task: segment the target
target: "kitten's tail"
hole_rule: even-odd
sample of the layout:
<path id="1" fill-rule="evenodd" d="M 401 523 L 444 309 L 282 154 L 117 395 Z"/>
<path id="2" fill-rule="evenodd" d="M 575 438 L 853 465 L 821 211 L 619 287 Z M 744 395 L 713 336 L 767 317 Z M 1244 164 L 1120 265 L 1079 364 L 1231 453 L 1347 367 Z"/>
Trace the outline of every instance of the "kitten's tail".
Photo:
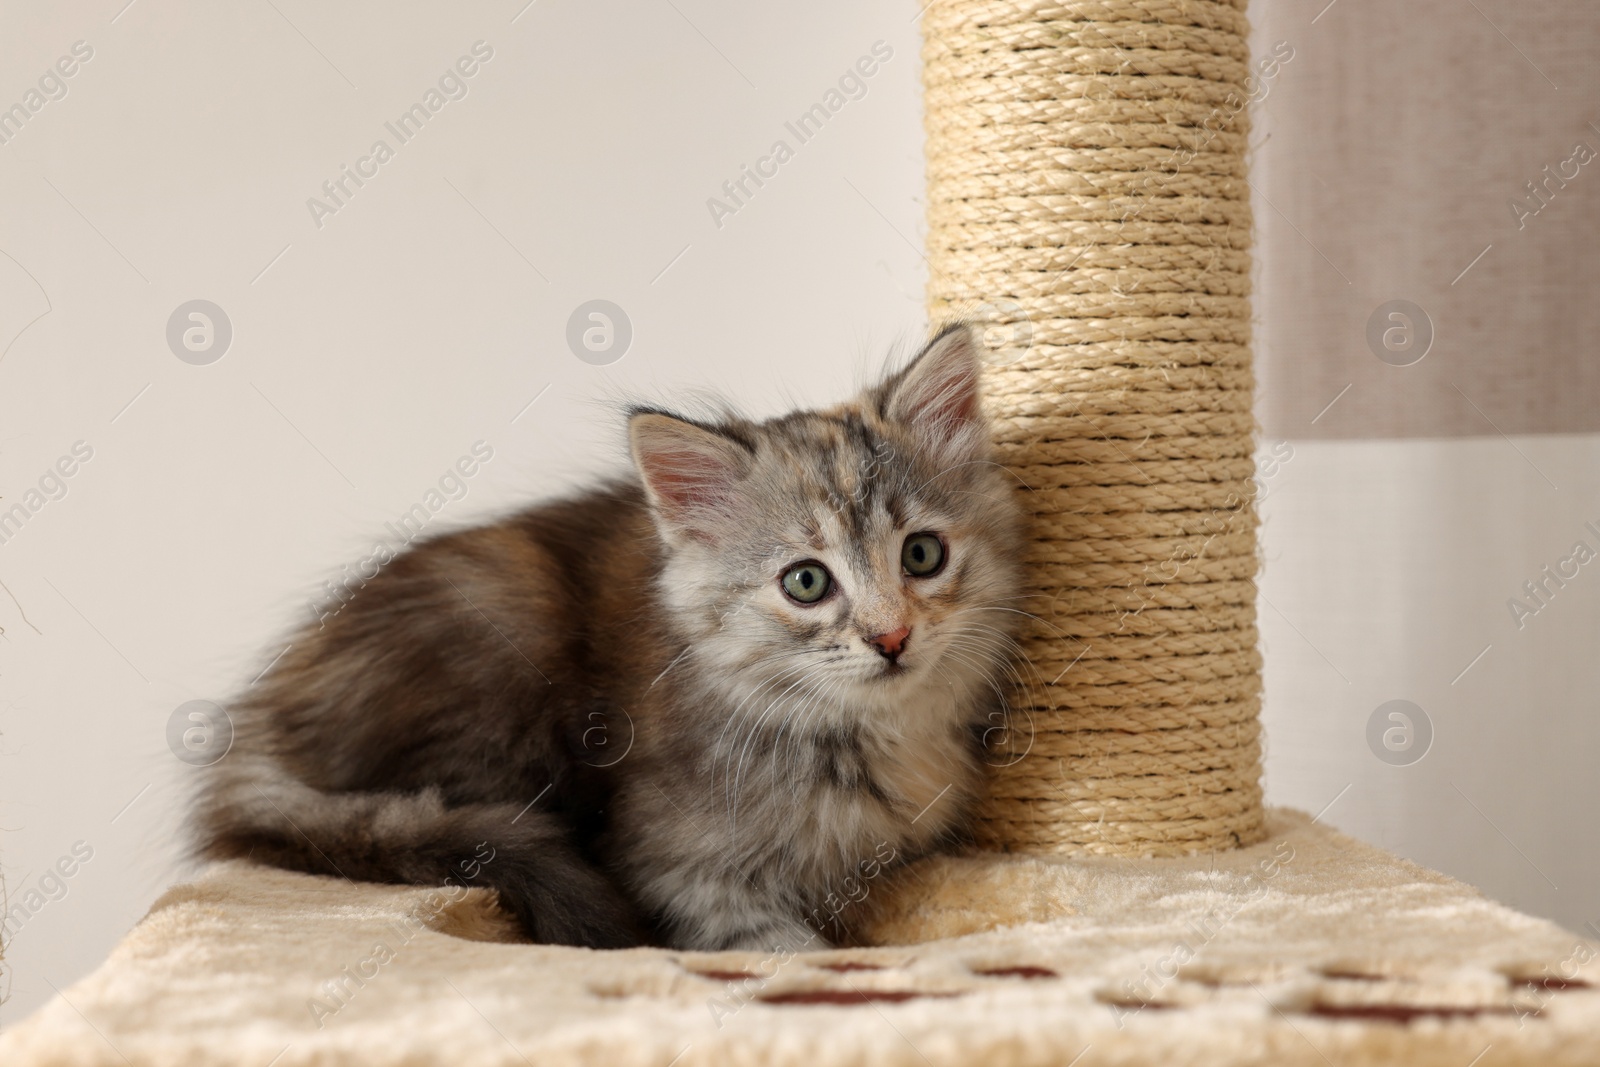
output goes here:
<path id="1" fill-rule="evenodd" d="M 576 851 L 557 817 L 513 804 L 478 804 L 447 808 L 436 789 L 413 793 L 327 793 L 306 785 L 264 761 L 249 769 L 241 761 L 209 782 L 192 821 L 198 857 L 208 859 L 245 858 L 296 871 L 393 884 L 485 886 L 497 890 L 501 902 L 536 942 L 619 949 L 645 941 L 631 907 L 610 881 Z"/>

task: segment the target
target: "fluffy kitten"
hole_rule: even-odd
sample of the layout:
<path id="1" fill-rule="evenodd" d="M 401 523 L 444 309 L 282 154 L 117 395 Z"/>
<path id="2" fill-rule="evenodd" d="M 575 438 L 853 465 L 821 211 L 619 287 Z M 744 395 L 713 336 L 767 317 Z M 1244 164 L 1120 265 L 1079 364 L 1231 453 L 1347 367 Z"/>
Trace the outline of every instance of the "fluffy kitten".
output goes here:
<path id="1" fill-rule="evenodd" d="M 977 350 L 968 328 L 941 331 L 909 365 L 847 404 L 755 423 L 733 418 L 709 424 L 637 408 L 628 423 L 637 477 L 422 543 L 387 566 L 326 626 L 300 633 L 277 666 L 234 706 L 235 748 L 208 775 L 193 816 L 201 856 L 250 858 L 296 870 L 381 882 L 488 885 L 536 941 L 610 947 L 653 941 L 687 949 L 823 947 L 880 870 L 960 838 L 983 779 L 983 733 L 1000 722 L 1018 585 L 1019 521 L 1012 481 L 993 461 L 978 398 Z"/>

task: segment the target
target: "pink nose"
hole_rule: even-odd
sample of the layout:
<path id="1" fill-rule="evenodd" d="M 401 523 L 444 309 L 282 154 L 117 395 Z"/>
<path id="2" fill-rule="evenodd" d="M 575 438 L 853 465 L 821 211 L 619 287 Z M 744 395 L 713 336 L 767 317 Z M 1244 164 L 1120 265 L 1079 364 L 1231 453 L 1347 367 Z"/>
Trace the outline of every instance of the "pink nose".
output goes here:
<path id="1" fill-rule="evenodd" d="M 895 630 L 867 638 L 868 643 L 874 646 L 879 653 L 892 661 L 896 659 L 903 649 L 911 631 L 909 627 L 903 626 Z"/>

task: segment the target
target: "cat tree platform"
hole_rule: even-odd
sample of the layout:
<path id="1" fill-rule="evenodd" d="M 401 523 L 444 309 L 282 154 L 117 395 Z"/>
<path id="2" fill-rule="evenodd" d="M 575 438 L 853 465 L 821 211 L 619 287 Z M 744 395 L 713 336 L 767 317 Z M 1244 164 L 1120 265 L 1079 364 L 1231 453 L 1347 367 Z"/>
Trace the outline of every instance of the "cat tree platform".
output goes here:
<path id="1" fill-rule="evenodd" d="M 1079 858 L 977 854 L 927 862 L 891 893 L 877 885 L 859 907 L 873 938 L 897 945 L 800 954 L 778 965 L 754 953 L 701 954 L 648 949 L 603 952 L 520 943 L 486 891 L 472 889 L 450 902 L 437 890 L 359 884 L 233 864 L 219 865 L 163 896 L 102 967 L 0 1039 L 0 1062 L 10 1067 L 166 1067 L 438 1064 L 651 1067 L 718 1065 L 870 1065 L 874 1067 L 1185 1064 L 1356 1065 L 1394 1063 L 1425 1067 L 1600 1063 L 1600 949 L 1556 926 L 1488 901 L 1472 888 L 1339 834 L 1294 811 L 1269 810 L 1262 843 L 1213 855 L 1171 859 Z"/>

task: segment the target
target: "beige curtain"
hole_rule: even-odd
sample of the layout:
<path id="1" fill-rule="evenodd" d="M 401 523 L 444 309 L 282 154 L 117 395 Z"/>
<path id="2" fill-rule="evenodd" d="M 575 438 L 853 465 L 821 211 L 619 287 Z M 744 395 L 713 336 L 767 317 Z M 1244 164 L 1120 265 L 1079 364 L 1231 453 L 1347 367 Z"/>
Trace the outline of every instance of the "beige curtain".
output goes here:
<path id="1" fill-rule="evenodd" d="M 1255 52 L 1294 51 L 1256 111 L 1254 176 L 1258 232 L 1258 352 L 1266 563 L 1260 608 L 1267 655 L 1268 799 L 1328 811 L 1329 820 L 1576 928 L 1600 916 L 1600 870 L 1595 823 L 1600 608 L 1600 506 L 1600 366 L 1591 353 L 1600 319 L 1600 7 L 1584 4 L 1523 5 L 1499 0 L 1424 0 L 1408 3 L 1257 4 Z"/>

